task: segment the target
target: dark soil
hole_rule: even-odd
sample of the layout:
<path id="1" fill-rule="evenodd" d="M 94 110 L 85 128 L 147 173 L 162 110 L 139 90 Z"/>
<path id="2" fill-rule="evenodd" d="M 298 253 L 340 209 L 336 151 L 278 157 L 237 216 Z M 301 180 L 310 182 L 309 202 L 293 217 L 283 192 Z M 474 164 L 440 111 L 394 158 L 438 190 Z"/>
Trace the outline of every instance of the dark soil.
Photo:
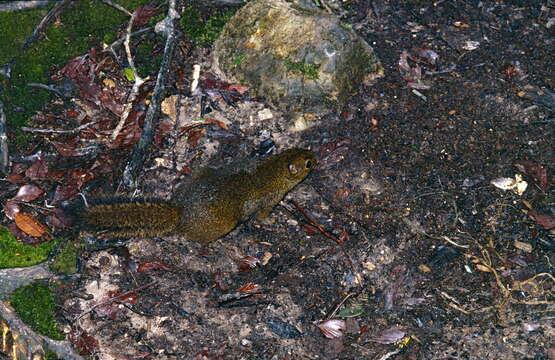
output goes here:
<path id="1" fill-rule="evenodd" d="M 324 117 L 303 133 L 290 132 L 288 122 L 274 109 L 274 119 L 257 121 L 257 113 L 264 108 L 263 100 L 243 101 L 233 107 L 224 104 L 210 116 L 230 122 L 232 137 L 211 129 L 195 148 L 177 138 L 165 142 L 152 156 L 175 160 L 179 168 L 201 153 L 201 160 L 217 167 L 238 156 L 254 157 L 263 131 L 270 131 L 279 151 L 294 146 L 310 148 L 318 154 L 320 166 L 273 211 L 274 224 L 246 223 L 207 249 L 172 235 L 158 239 L 131 239 L 127 245 L 129 251 L 113 250 L 85 253 L 81 291 L 95 295 L 94 301 L 71 297 L 64 302 L 65 316 L 69 319 L 107 298 L 108 291 L 135 291 L 133 305 L 102 306 L 79 319 L 79 325 L 98 341 L 97 359 L 553 359 L 555 334 L 554 319 L 554 235 L 531 216 L 529 210 L 552 217 L 555 211 L 553 177 L 554 163 L 554 106 L 534 90 L 555 88 L 553 25 L 546 25 L 555 15 L 554 4 L 548 1 L 445 1 L 355 1 L 344 4 L 344 20 L 372 45 L 386 72 L 372 88 L 363 88 L 341 112 Z M 423 74 L 422 79 L 431 88 L 414 93 L 400 73 L 398 63 L 403 49 L 413 53 L 415 48 L 433 49 L 440 57 L 435 65 L 421 63 L 422 69 L 440 74 Z M 174 184 L 170 169 L 160 167 L 144 170 L 142 193 L 168 197 Z M 351 309 L 343 336 L 330 340 L 315 325 L 330 318 L 338 319 Z M 522 195 L 493 186 L 490 181 L 500 177 L 514 178 L 519 173 L 529 185 Z M 345 240 L 343 248 L 311 226 L 293 201 L 337 239 Z M 184 65 L 207 61 L 207 54 L 195 50 L 179 62 Z M 261 259 L 261 264 L 246 271 L 245 256 Z M 191 100 L 185 96 L 179 99 L 186 117 Z M 514 165 L 526 160 L 525 172 Z M 547 181 L 536 175 L 546 169 Z"/>

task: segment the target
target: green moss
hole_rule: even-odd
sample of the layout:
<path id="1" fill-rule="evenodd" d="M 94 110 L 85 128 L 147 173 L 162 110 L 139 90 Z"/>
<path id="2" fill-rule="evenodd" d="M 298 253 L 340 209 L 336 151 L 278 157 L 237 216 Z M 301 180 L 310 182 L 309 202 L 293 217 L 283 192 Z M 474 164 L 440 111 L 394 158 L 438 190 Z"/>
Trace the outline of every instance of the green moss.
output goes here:
<path id="1" fill-rule="evenodd" d="M 318 79 L 319 75 L 318 76 L 319 65 L 313 64 L 309 64 L 303 61 L 297 62 L 290 61 L 289 59 L 285 59 L 285 65 L 286 69 L 290 72 L 300 74 L 308 78 L 313 80 Z"/>
<path id="2" fill-rule="evenodd" d="M 22 12 L 18 14 L 11 12 L 0 13 L 0 28 L 2 29 L 2 33 L 10 35 L 8 36 L 2 36 L 0 39 L 0 64 L 5 64 L 13 56 L 17 53 L 23 44 L 27 36 L 30 35 L 36 26 L 48 11 L 45 7 L 41 9 Z"/>
<path id="3" fill-rule="evenodd" d="M 156 54 L 158 55 L 153 55 L 155 47 L 155 39 L 149 38 L 144 40 L 136 46 L 135 53 L 135 62 L 140 76 L 144 78 L 149 75 L 157 72 L 161 63 L 163 58 L 162 53 Z"/>
<path id="4" fill-rule="evenodd" d="M 47 360 L 63 360 L 59 358 L 58 358 L 56 354 L 50 350 L 48 348 L 45 353 L 44 359 Z"/>
<path id="5" fill-rule="evenodd" d="M 210 47 L 218 37 L 224 26 L 229 20 L 235 11 L 227 11 L 214 14 L 205 21 L 200 11 L 192 7 L 187 7 L 184 11 L 181 18 L 181 25 L 183 30 L 190 38 L 195 45 L 203 47 Z"/>
<path id="6" fill-rule="evenodd" d="M 21 287 L 15 290 L 11 296 L 11 303 L 14 308 L 21 319 L 35 331 L 40 334 L 44 335 L 56 340 L 63 340 L 65 336 L 58 326 L 54 317 L 55 303 L 53 293 L 47 285 L 41 282 L 36 282 L 29 285 Z"/>
<path id="7" fill-rule="evenodd" d="M 128 19 L 123 13 L 97 0 L 82 0 L 74 2 L 61 13 L 59 23 L 50 25 L 46 30 L 44 36 L 34 42 L 27 51 L 21 54 L 17 54 L 25 39 L 32 31 L 46 13 L 46 9 L 40 10 L 4 13 L 0 14 L 0 27 L 3 36 L 0 37 L 0 64 L 4 64 L 8 60 L 16 56 L 13 64 L 11 80 L 4 79 L 2 85 L 4 90 L 0 95 L 6 107 L 9 131 L 16 133 L 16 144 L 26 143 L 26 138 L 21 136 L 17 129 L 25 125 L 30 117 L 46 103 L 51 100 L 52 94 L 44 90 L 26 87 L 29 82 L 48 83 L 52 72 L 64 66 L 68 60 L 80 55 L 86 54 L 91 47 L 100 46 L 102 41 L 110 42 L 116 39 L 117 32 L 120 28 L 125 27 Z M 119 0 L 119 4 L 131 11 L 142 5 L 150 3 L 150 0 Z"/>
<path id="8" fill-rule="evenodd" d="M 49 268 L 54 272 L 58 274 L 62 274 L 69 275 L 77 273 L 77 260 L 79 252 L 79 246 L 75 243 L 71 241 L 67 241 L 61 248 Z"/>
<path id="9" fill-rule="evenodd" d="M 6 227 L 0 227 L 0 268 L 25 267 L 35 265 L 46 260 L 49 254 L 59 241 L 55 240 L 40 244 L 39 246 L 32 246 L 26 245 L 16 240 Z"/>
<path id="10" fill-rule="evenodd" d="M 236 66 L 238 66 L 245 60 L 246 56 L 244 55 L 238 55 L 240 56 L 236 56 L 233 60 L 233 64 Z"/>

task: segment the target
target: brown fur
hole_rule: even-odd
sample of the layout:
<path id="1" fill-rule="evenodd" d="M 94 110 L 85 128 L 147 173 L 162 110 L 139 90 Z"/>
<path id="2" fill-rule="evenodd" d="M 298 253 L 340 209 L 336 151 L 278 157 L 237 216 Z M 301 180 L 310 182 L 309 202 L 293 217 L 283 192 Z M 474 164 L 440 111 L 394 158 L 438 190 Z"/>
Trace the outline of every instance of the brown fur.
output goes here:
<path id="1" fill-rule="evenodd" d="M 203 172 L 190 183 L 178 187 L 172 201 L 165 201 L 157 199 L 136 200 L 120 199 L 102 201 L 89 207 L 82 216 L 86 228 L 104 232 L 104 236 L 113 237 L 153 236 L 176 232 L 191 240 L 203 243 L 209 243 L 225 235 L 243 221 L 255 213 L 260 220 L 268 215 L 271 210 L 289 191 L 306 177 L 316 164 L 316 160 L 310 151 L 301 149 L 290 149 L 278 155 L 273 156 L 263 161 L 252 171 L 242 170 L 233 172 L 212 170 Z"/>

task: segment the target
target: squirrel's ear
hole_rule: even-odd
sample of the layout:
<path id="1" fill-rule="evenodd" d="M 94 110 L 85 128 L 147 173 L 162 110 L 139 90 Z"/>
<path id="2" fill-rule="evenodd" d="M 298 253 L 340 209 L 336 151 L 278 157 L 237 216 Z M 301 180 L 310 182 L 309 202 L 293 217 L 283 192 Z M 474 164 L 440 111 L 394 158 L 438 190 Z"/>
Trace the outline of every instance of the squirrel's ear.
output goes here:
<path id="1" fill-rule="evenodd" d="M 296 175 L 299 171 L 298 167 L 294 164 L 296 163 L 290 163 L 288 168 L 290 173 L 293 175 Z"/>

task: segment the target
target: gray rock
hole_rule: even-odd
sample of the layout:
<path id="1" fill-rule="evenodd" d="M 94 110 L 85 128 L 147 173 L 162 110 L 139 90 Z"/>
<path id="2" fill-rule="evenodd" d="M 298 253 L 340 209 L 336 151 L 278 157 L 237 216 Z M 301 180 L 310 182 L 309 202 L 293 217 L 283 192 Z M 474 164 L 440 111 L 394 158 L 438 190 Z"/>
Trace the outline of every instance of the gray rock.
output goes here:
<path id="1" fill-rule="evenodd" d="M 360 85 L 383 75 L 383 68 L 368 44 L 335 16 L 327 13 L 308 2 L 288 2 L 284 0 L 254 0 L 249 2 L 230 19 L 214 46 L 213 57 L 214 71 L 225 80 L 232 82 L 239 82 L 250 86 L 255 96 L 263 96 L 279 109 L 288 112 L 310 113 L 321 115 L 334 110 L 341 106 L 356 92 Z"/>

